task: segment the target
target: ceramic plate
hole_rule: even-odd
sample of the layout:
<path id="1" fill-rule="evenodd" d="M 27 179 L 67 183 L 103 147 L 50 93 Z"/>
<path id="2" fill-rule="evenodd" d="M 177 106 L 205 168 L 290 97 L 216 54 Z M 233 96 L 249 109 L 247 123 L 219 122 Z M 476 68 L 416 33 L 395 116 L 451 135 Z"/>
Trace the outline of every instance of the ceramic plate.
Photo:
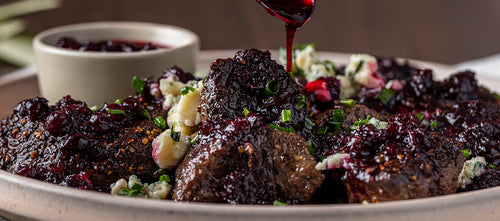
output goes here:
<path id="1" fill-rule="evenodd" d="M 358 204 L 342 205 L 308 205 L 279 207 L 273 206 L 256 206 L 244 205 L 234 206 L 222 204 L 192 203 L 165 201 L 160 201 L 114 196 L 108 194 L 63 187 L 11 174 L 0 170 L 0 216 L 15 220 L 23 219 L 60 220 L 157 220 L 162 219 L 171 221 L 182 220 L 212 220 L 216 221 L 233 220 L 271 220 L 275 221 L 284 220 L 288 221 L 303 220 L 403 220 L 407 221 L 418 220 L 496 220 L 500 215 L 500 187 L 471 192 L 421 199 L 389 202 L 365 205 Z M 10 114 L 14 106 L 22 99 L 33 97 L 39 95 L 36 75 L 34 69 L 23 70 L 0 78 L 0 116 L 5 116 Z M 199 70 L 208 70 L 210 64 L 214 59 L 232 57 L 235 51 L 205 51 L 200 54 L 197 65 Z M 429 68 L 433 69 L 437 78 L 442 78 L 456 71 L 454 67 L 435 63 L 416 61 L 410 63 L 420 68 Z M 345 54 L 326 52 L 321 52 L 317 54 L 322 59 L 328 59 L 340 64 L 344 64 L 348 61 L 349 55 Z M 492 89 L 498 90 L 500 86 L 500 79 L 487 79 L 479 78 L 480 83 Z"/>

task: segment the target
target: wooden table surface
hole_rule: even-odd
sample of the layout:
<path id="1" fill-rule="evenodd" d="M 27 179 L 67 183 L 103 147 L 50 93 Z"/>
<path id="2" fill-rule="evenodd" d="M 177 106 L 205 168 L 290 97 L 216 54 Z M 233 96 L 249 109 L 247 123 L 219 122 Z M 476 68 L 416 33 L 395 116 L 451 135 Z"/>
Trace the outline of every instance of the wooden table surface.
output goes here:
<path id="1" fill-rule="evenodd" d="M 344 52 L 360 52 L 378 55 L 396 56 L 451 64 L 486 56 L 500 52 L 500 28 L 500 1 L 496 0 L 471 1 L 467 0 L 440 1 L 430 0 L 408 1 L 380 0 L 375 1 L 361 0 L 318 0 L 315 12 L 310 22 L 300 29 L 297 35 L 296 43 L 316 42 L 318 50 Z M 62 1 L 62 6 L 56 9 L 26 16 L 29 31 L 35 33 L 52 27 L 82 22 L 109 20 L 123 20 L 153 22 L 182 26 L 191 29 L 200 36 L 203 50 L 241 48 L 278 48 L 284 45 L 284 26 L 276 19 L 269 16 L 252 0 L 144 0 L 140 1 L 106 0 L 88 0 L 84 1 Z M 0 0 L 1 4 L 16 0 Z"/>

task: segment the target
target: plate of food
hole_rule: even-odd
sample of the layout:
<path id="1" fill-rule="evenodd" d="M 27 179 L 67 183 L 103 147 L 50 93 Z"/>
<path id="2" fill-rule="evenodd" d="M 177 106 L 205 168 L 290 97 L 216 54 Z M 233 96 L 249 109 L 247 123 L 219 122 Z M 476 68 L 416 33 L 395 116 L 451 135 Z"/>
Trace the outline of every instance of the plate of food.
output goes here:
<path id="1" fill-rule="evenodd" d="M 197 57 L 197 69 L 202 70 L 200 75 L 187 73 L 178 68 L 167 69 L 159 79 L 131 78 L 130 96 L 99 107 L 91 107 L 68 96 L 50 103 L 39 96 L 36 72 L 22 72 L 0 79 L 0 99 L 4 102 L 0 114 L 4 117 L 1 124 L 0 169 L 0 215 L 9 219 L 74 220 L 144 220 L 149 219 L 194 220 L 450 220 L 476 219 L 494 220 L 500 212 L 498 205 L 500 199 L 499 174 L 499 143 L 500 127 L 497 89 L 500 84 L 500 79 L 482 79 L 470 71 L 436 63 L 353 54 L 314 51 L 314 45 L 295 46 L 291 75 L 277 60 L 285 61 L 278 51 L 250 50 L 203 51 Z"/>

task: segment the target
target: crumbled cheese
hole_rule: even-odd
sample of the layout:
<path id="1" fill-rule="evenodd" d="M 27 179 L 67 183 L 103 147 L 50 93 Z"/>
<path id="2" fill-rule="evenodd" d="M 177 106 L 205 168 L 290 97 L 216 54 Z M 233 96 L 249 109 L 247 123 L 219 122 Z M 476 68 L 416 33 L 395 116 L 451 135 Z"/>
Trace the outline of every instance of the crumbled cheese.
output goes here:
<path id="1" fill-rule="evenodd" d="M 174 128 L 174 131 L 179 132 L 186 135 L 191 135 L 193 132 L 191 128 L 201 123 L 200 119 L 200 115 L 197 109 L 201 99 L 201 92 L 203 88 L 203 82 L 199 81 L 198 83 L 193 85 L 194 91 L 190 91 L 187 94 L 180 96 L 178 103 L 174 105 L 170 110 L 168 115 L 167 122 L 168 126 Z"/>
<path id="2" fill-rule="evenodd" d="M 142 184 L 140 180 L 138 179 L 136 175 L 132 175 L 129 177 L 128 186 L 129 188 L 133 187 L 135 184 L 143 186 L 142 185 Z"/>
<path id="3" fill-rule="evenodd" d="M 311 45 L 307 45 L 306 47 L 301 50 L 295 50 L 295 61 L 296 67 L 301 69 L 305 72 L 307 72 L 315 61 L 314 51 L 315 51 L 313 46 Z"/>
<path id="4" fill-rule="evenodd" d="M 468 184 L 472 183 L 472 179 L 481 175 L 485 171 L 486 161 L 484 157 L 479 156 L 466 161 L 463 166 L 461 173 L 459 174 L 458 181 L 460 188 L 464 189 Z"/>
<path id="5" fill-rule="evenodd" d="M 156 182 L 152 184 L 150 184 L 147 188 L 145 187 L 144 189 L 148 198 L 155 199 L 165 199 L 172 189 L 172 186 L 166 182 L 164 181 L 160 182 Z"/>
<path id="6" fill-rule="evenodd" d="M 365 54 L 352 54 L 349 62 L 345 69 L 345 74 L 347 78 L 352 80 L 356 84 L 362 85 L 368 88 L 381 88 L 385 86 L 385 81 L 377 76 L 376 72 L 378 68 L 378 64 L 376 58 L 372 56 Z"/>
<path id="7" fill-rule="evenodd" d="M 184 84 L 179 80 L 178 76 L 174 75 L 172 75 L 167 78 L 161 79 L 159 88 L 164 97 L 164 101 L 163 106 L 166 109 L 170 108 L 176 103 L 175 100 L 177 97 L 181 95 L 181 90 L 187 86 L 192 86 L 199 83 L 197 82 L 199 81 L 189 81 Z"/>
<path id="8" fill-rule="evenodd" d="M 188 138 L 185 134 L 181 133 L 180 136 L 179 142 L 174 141 L 171 136 L 171 130 L 166 130 L 153 140 L 153 149 L 152 154 L 155 161 L 160 168 L 169 169 L 175 168 L 179 162 L 184 156 L 188 148 L 189 144 Z"/>
<path id="9" fill-rule="evenodd" d="M 315 166 L 315 169 L 318 170 L 329 170 L 338 168 L 342 168 L 344 167 L 344 163 L 350 159 L 350 158 L 349 154 L 333 154 L 324 159 Z"/>
<path id="10" fill-rule="evenodd" d="M 116 182 L 112 184 L 111 185 L 111 194 L 114 195 L 119 195 L 117 194 L 121 191 L 120 190 L 127 188 L 127 182 L 124 178 L 120 179 Z"/>
<path id="11" fill-rule="evenodd" d="M 371 117 L 368 123 L 373 125 L 376 127 L 374 128 L 381 129 L 386 129 L 388 125 L 388 122 L 382 121 L 376 118 Z"/>
<path id="12" fill-rule="evenodd" d="M 340 82 L 341 89 L 340 92 L 340 98 L 343 99 L 351 98 L 355 96 L 357 91 L 355 85 L 353 85 L 351 80 L 344 76 L 340 76 L 340 75 L 336 77 Z"/>

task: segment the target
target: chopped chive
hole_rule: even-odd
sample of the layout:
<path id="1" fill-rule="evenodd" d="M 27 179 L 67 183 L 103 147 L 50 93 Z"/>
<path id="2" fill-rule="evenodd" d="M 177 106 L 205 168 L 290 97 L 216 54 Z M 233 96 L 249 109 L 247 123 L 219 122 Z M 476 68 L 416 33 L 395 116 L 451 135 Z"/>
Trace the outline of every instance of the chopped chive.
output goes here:
<path id="1" fill-rule="evenodd" d="M 140 191 L 134 189 L 124 188 L 119 191 L 118 195 L 125 196 L 134 197 L 138 196 L 141 192 L 138 192 Z"/>
<path id="2" fill-rule="evenodd" d="M 116 104 L 120 104 L 122 101 L 122 99 L 117 99 L 113 102 Z"/>
<path id="3" fill-rule="evenodd" d="M 316 134 L 321 135 L 322 135 L 326 134 L 328 127 L 326 126 L 322 126 L 321 128 L 320 126 L 317 130 Z"/>
<path id="4" fill-rule="evenodd" d="M 244 116 L 246 116 L 251 112 L 246 108 L 244 106 L 243 111 Z"/>
<path id="5" fill-rule="evenodd" d="M 495 169 L 496 167 L 496 166 L 490 163 L 489 165 L 488 163 L 488 167 L 492 169 Z"/>
<path id="6" fill-rule="evenodd" d="M 144 191 L 143 190 L 143 186 L 139 184 L 135 183 L 132 187 L 131 189 L 136 190 L 140 192 Z"/>
<path id="7" fill-rule="evenodd" d="M 190 139 L 189 141 L 191 145 L 195 145 L 197 141 L 199 134 L 197 133 L 194 138 Z"/>
<path id="8" fill-rule="evenodd" d="M 292 120 L 291 114 L 291 110 L 285 109 L 283 110 L 282 111 L 281 116 L 281 120 L 283 123 L 287 122 L 291 122 Z"/>
<path id="9" fill-rule="evenodd" d="M 173 130 L 173 126 L 171 129 L 171 133 L 170 135 L 172 139 L 176 142 L 179 142 L 180 140 L 180 134 L 182 133 L 178 132 L 176 132 Z"/>
<path id="10" fill-rule="evenodd" d="M 151 119 L 151 115 L 150 114 L 147 110 L 148 109 L 143 109 L 143 111 L 141 113 L 142 116 L 147 119 Z"/>
<path id="11" fill-rule="evenodd" d="M 439 125 L 439 123 L 435 121 L 432 121 L 430 124 L 430 129 L 433 130 Z"/>
<path id="12" fill-rule="evenodd" d="M 311 155 L 313 156 L 315 155 L 315 151 L 313 147 L 313 144 L 311 140 L 308 140 L 307 143 L 308 148 Z"/>
<path id="13" fill-rule="evenodd" d="M 156 170 L 153 174 L 153 177 L 157 178 L 158 177 L 159 177 L 167 172 L 165 169 L 159 168 L 161 169 Z"/>
<path id="14" fill-rule="evenodd" d="M 269 127 L 272 129 L 275 129 L 281 131 L 289 133 L 295 133 L 294 129 L 292 128 L 285 128 L 277 125 L 273 123 L 271 123 L 270 125 L 269 123 Z"/>
<path id="15" fill-rule="evenodd" d="M 162 116 L 159 116 L 154 118 L 155 125 L 161 129 L 162 130 L 164 130 L 166 127 L 166 123 Z"/>
<path id="16" fill-rule="evenodd" d="M 275 206 L 286 206 L 289 204 L 287 203 L 276 200 L 273 202 L 274 207 Z"/>
<path id="17" fill-rule="evenodd" d="M 382 103 L 386 105 L 388 104 L 394 95 L 396 93 L 393 90 L 385 88 L 383 88 L 378 98 L 379 98 Z"/>
<path id="18" fill-rule="evenodd" d="M 338 132 L 342 127 L 344 120 L 345 116 L 344 115 L 344 111 L 341 109 L 335 109 L 334 111 L 333 109 L 333 114 L 332 118 L 333 122 L 328 122 L 333 125 L 334 132 Z"/>
<path id="19" fill-rule="evenodd" d="M 171 180 L 169 176 L 170 175 L 163 174 L 165 175 L 161 175 L 159 178 L 159 182 L 164 182 L 168 183 L 172 181 Z"/>
<path id="20" fill-rule="evenodd" d="M 330 60 L 326 60 L 323 62 L 326 69 L 331 72 L 336 73 L 334 74 L 338 73 L 336 68 L 333 62 L 329 61 Z"/>
<path id="21" fill-rule="evenodd" d="M 364 64 L 364 62 L 366 61 L 362 60 L 358 63 L 358 65 L 355 70 L 354 74 L 358 73 L 361 69 Z"/>
<path id="22" fill-rule="evenodd" d="M 95 105 L 88 108 L 92 111 L 96 111 L 97 110 L 97 106 Z"/>
<path id="23" fill-rule="evenodd" d="M 415 114 L 420 122 L 421 121 L 424 119 L 425 115 L 424 113 L 417 113 L 419 112 L 415 113 Z"/>
<path id="24" fill-rule="evenodd" d="M 186 95 L 190 92 L 195 91 L 195 89 L 193 87 L 187 86 L 182 89 L 181 90 L 181 95 Z"/>
<path id="25" fill-rule="evenodd" d="M 315 124 L 312 120 L 307 117 L 305 117 L 305 126 L 308 130 L 312 130 Z"/>
<path id="26" fill-rule="evenodd" d="M 324 160 L 324 157 L 320 155 L 318 158 L 319 158 L 320 162 Z"/>
<path id="27" fill-rule="evenodd" d="M 132 81 L 132 85 L 135 90 L 140 94 L 143 94 L 144 86 L 145 88 L 145 83 L 140 79 L 136 76 L 134 76 Z"/>
<path id="28" fill-rule="evenodd" d="M 499 99 L 500 99 L 500 95 L 499 95 L 495 92 L 493 92 L 493 94 L 494 98 Z"/>
<path id="29" fill-rule="evenodd" d="M 295 107 L 297 110 L 301 110 L 305 108 L 306 106 L 307 108 L 307 100 L 306 102 L 305 97 L 306 96 L 302 95 L 301 100 L 298 101 Z"/>
<path id="30" fill-rule="evenodd" d="M 125 114 L 125 111 L 120 109 L 109 109 L 106 111 L 110 114 L 115 115 L 121 115 Z"/>
<path id="31" fill-rule="evenodd" d="M 462 152 L 465 158 L 469 158 L 470 154 L 470 150 L 468 149 L 462 149 Z"/>
<path id="32" fill-rule="evenodd" d="M 276 81 L 272 80 L 268 81 L 270 82 L 267 82 L 265 90 L 265 95 L 272 95 L 277 94 L 279 90 L 279 86 Z"/>
<path id="33" fill-rule="evenodd" d="M 350 130 L 354 130 L 358 129 L 361 125 L 366 124 L 370 121 L 371 116 L 369 114 L 366 119 L 360 119 L 352 124 L 350 127 Z"/>
<path id="34" fill-rule="evenodd" d="M 344 99 L 340 101 L 341 103 L 342 104 L 347 107 L 350 108 L 354 107 L 355 103 L 353 99 Z"/>

